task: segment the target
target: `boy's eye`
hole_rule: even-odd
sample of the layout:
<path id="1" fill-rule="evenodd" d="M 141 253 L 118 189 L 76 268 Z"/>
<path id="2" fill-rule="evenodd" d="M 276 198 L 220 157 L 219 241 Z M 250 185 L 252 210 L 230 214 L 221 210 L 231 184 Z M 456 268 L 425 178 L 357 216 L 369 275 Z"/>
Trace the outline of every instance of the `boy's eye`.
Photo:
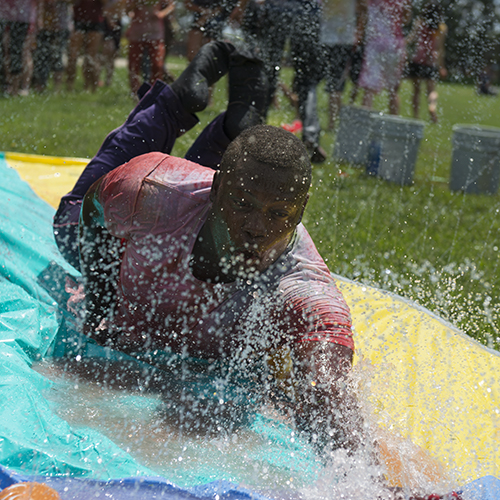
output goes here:
<path id="1" fill-rule="evenodd" d="M 233 204 L 238 207 L 241 208 L 250 208 L 251 206 L 251 204 L 243 199 L 239 199 L 235 198 L 234 200 L 233 198 Z"/>
<path id="2" fill-rule="evenodd" d="M 276 210 L 272 212 L 272 216 L 273 215 L 279 218 L 285 218 L 289 215 L 288 212 L 280 210 Z"/>

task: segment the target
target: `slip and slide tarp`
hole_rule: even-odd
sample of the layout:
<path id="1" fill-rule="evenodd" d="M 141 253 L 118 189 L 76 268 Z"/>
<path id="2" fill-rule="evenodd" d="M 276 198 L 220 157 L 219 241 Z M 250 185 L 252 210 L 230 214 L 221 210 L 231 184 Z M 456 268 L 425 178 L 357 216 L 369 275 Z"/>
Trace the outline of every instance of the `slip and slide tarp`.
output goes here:
<path id="1" fill-rule="evenodd" d="M 59 402 L 84 408 L 83 392 L 73 391 L 58 373 L 40 369 L 57 351 L 57 340 L 70 320 L 61 305 L 68 297 L 63 285 L 66 275 L 78 279 L 78 273 L 61 258 L 53 239 L 51 221 L 60 196 L 71 189 L 87 160 L 4 153 L 0 159 L 0 396 L 0 487 L 41 476 L 59 490 L 63 499 L 84 498 L 92 484 L 92 498 L 188 498 L 259 498 L 259 493 L 236 485 L 250 482 L 235 462 L 221 465 L 208 454 L 208 465 L 198 461 L 197 469 L 185 472 L 180 460 L 168 469 L 155 467 L 154 453 L 146 461 L 125 446 L 116 434 L 88 418 L 85 425 L 72 424 L 69 409 L 61 413 L 55 393 L 61 388 Z M 489 350 L 428 311 L 395 295 L 338 277 L 339 286 L 351 308 L 357 348 L 355 371 L 370 419 L 380 432 L 380 440 L 394 484 L 410 485 L 423 476 L 438 483 L 444 478 L 463 489 L 465 497 L 477 500 L 500 500 L 500 354 Z M 307 444 L 291 438 L 290 429 L 280 422 L 273 425 L 271 416 L 253 420 L 248 448 L 253 435 L 261 444 L 247 452 L 254 454 L 252 464 L 261 463 L 266 471 L 274 467 L 306 484 L 317 476 L 319 466 Z M 147 395 L 113 393 L 111 405 L 126 407 L 130 414 L 148 414 L 158 401 Z M 220 448 L 220 458 L 229 454 L 220 443 L 210 444 Z M 87 394 L 93 405 L 96 390 L 91 388 Z M 192 442 L 179 450 L 190 446 L 193 454 L 197 444 Z M 77 394 L 74 402 L 67 402 L 73 392 Z"/>

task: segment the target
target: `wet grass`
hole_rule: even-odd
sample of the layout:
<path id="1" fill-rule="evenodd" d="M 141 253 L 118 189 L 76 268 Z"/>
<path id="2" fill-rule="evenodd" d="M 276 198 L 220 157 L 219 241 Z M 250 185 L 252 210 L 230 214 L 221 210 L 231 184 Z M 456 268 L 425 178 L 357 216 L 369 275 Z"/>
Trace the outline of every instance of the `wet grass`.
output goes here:
<path id="1" fill-rule="evenodd" d="M 500 282 L 498 274 L 500 239 L 500 195 L 467 195 L 450 191 L 448 186 L 451 170 L 452 148 L 451 139 L 453 124 L 476 124 L 500 127 L 500 103 L 497 98 L 478 96 L 472 87 L 442 84 L 439 89 L 440 120 L 438 124 L 431 124 L 424 105 L 420 116 L 426 123 L 424 137 L 420 146 L 413 185 L 403 187 L 369 176 L 361 169 L 329 161 L 315 169 L 313 193 L 305 221 L 322 254 L 333 271 L 357 280 L 382 287 L 408 297 L 436 312 L 484 344 L 497 349 L 500 345 Z M 411 117 L 411 90 L 409 82 L 404 82 L 401 92 L 401 116 Z M 332 151 L 334 134 L 327 131 L 321 139 L 328 152 Z M 386 99 L 382 97 L 374 104 L 377 109 L 385 111 Z M 326 110 L 326 98 L 320 94 L 320 100 Z"/>
<path id="2" fill-rule="evenodd" d="M 132 106 L 132 101 L 126 91 L 127 80 L 125 71 L 119 71 L 113 87 L 101 89 L 94 94 L 79 91 L 72 93 L 62 92 L 55 94 L 50 91 L 43 94 L 16 98 L 0 98 L 0 151 L 14 151 L 26 153 L 84 157 L 92 157 L 96 152 L 102 140 L 109 131 L 122 123 Z M 81 88 L 78 81 L 77 89 Z"/>
<path id="3" fill-rule="evenodd" d="M 444 83 L 439 86 L 439 124 L 430 124 L 424 104 L 420 115 L 426 125 L 418 156 L 413 185 L 402 187 L 366 175 L 363 169 L 338 164 L 332 160 L 334 132 L 324 131 L 320 141 L 330 157 L 324 164 L 315 166 L 312 194 L 305 217 L 305 223 L 332 271 L 365 283 L 373 284 L 409 297 L 441 315 L 486 345 L 500 349 L 500 279 L 498 271 L 500 240 L 500 195 L 467 195 L 451 192 L 448 187 L 452 152 L 451 137 L 453 124 L 477 124 L 500 127 L 500 98 L 478 96 L 472 87 Z M 14 99 L 0 97 L 0 150 L 65 156 L 92 157 L 109 131 L 121 124 L 134 104 L 129 95 L 126 70 L 117 70 L 112 87 L 99 89 L 95 94 L 83 93 L 78 87 L 75 93 L 47 93 Z M 178 140 L 173 153 L 182 156 L 198 132 L 225 107 L 227 82 L 223 80 L 217 85 L 211 106 L 200 115 L 201 125 Z M 279 95 L 280 107 L 271 109 L 269 122 L 275 125 L 292 122 L 296 113 L 283 95 Z M 411 117 L 411 86 L 405 81 L 401 90 L 401 116 Z M 327 122 L 327 96 L 320 87 L 319 96 L 320 119 L 325 129 Z M 375 102 L 375 109 L 385 111 L 387 99 L 383 94 Z M 184 64 L 183 60 L 173 60 L 173 72 L 178 73 Z M 284 72 L 284 80 L 290 82 L 292 74 L 288 70 Z"/>

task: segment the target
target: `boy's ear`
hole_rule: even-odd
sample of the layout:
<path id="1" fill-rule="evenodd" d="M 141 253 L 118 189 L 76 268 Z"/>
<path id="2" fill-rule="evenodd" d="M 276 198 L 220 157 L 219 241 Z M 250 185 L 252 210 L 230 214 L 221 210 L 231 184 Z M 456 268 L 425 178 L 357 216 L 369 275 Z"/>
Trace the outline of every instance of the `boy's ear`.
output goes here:
<path id="1" fill-rule="evenodd" d="M 220 170 L 217 170 L 214 175 L 212 184 L 209 198 L 212 203 L 214 202 L 217 193 L 220 185 L 221 174 Z"/>
<path id="2" fill-rule="evenodd" d="M 297 224 L 299 224 L 302 220 L 307 203 L 309 199 L 309 194 L 308 192 L 303 202 L 301 213 L 298 221 Z"/>

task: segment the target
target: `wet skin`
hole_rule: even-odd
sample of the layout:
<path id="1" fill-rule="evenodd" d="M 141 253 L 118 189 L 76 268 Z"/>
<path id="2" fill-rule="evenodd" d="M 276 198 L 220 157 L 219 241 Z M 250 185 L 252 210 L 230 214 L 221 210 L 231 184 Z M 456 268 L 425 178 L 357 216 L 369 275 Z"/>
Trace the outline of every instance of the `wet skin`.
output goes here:
<path id="1" fill-rule="evenodd" d="M 230 172 L 216 172 L 211 193 L 212 208 L 208 218 L 200 232 L 194 248 L 192 265 L 195 276 L 200 279 L 229 282 L 241 277 L 266 270 L 286 250 L 302 217 L 308 197 L 307 188 L 288 171 L 274 170 L 269 166 L 250 159 Z"/>

